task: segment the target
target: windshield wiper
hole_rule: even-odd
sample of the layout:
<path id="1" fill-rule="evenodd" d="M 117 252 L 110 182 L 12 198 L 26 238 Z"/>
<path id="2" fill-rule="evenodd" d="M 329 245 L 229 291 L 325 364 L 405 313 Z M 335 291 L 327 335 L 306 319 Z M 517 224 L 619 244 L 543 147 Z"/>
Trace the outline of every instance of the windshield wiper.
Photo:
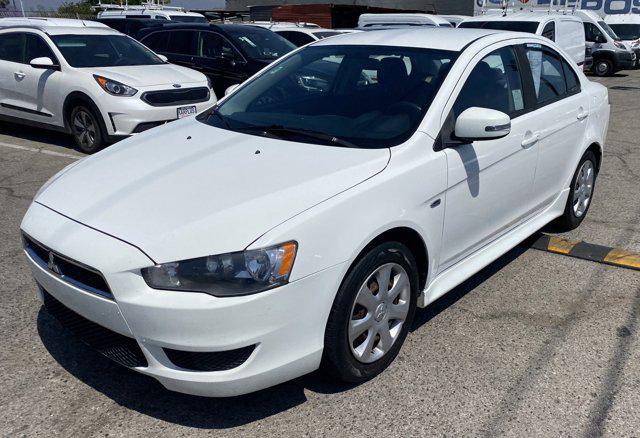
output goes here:
<path id="1" fill-rule="evenodd" d="M 209 114 L 212 114 L 219 118 L 220 120 L 224 125 L 227 129 L 232 130 L 225 116 L 221 114 L 218 108 L 214 106 L 209 112 Z"/>
<path id="2" fill-rule="evenodd" d="M 299 128 L 286 127 L 282 125 L 270 125 L 268 126 L 253 126 L 244 128 L 242 129 L 262 131 L 266 134 L 274 135 L 281 137 L 288 134 L 304 136 L 305 137 L 322 141 L 327 143 L 333 145 L 351 148 L 358 148 L 358 146 L 340 138 L 318 131 Z"/>

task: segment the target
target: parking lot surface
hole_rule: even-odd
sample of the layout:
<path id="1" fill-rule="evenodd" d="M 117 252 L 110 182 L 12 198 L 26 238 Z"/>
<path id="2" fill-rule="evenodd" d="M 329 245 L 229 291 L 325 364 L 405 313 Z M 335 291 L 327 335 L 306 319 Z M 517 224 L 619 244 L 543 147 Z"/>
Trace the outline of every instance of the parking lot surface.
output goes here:
<path id="1" fill-rule="evenodd" d="M 50 176 L 83 154 L 76 152 L 67 136 L 15 125 L 0 124 L 0 340 L 0 436 L 178 436 L 210 434 L 220 436 L 436 436 L 638 436 L 640 428 L 640 272 L 539 251 L 522 244 L 428 308 L 419 309 L 414 326 L 397 360 L 379 377 L 356 387 L 334 384 L 316 373 L 265 391 L 231 399 L 209 399 L 170 393 L 153 380 L 116 365 L 76 341 L 41 307 L 21 249 L 18 226 L 35 192 Z M 640 70 L 598 80 L 609 87 L 612 113 L 604 159 L 591 210 L 582 226 L 564 237 L 640 252 Z"/>

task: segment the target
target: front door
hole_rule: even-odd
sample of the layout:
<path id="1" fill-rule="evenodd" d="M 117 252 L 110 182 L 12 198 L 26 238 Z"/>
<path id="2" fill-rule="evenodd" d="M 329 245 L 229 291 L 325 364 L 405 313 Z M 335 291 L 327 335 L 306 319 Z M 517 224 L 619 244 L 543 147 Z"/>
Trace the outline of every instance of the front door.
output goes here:
<path id="1" fill-rule="evenodd" d="M 493 50 L 489 49 L 478 56 L 455 101 L 450 113 L 450 127 L 443 130 L 444 137 L 452 138 L 454 119 L 466 109 L 472 107 L 488 108 L 504 112 L 511 117 L 511 131 L 507 136 L 499 139 L 446 145 L 443 151 L 447 159 L 448 172 L 443 239 L 440 262 L 440 271 L 448 268 L 494 240 L 532 215 L 534 207 L 530 201 L 538 154 L 537 133 L 534 120 L 526 111 L 526 97 L 516 50 L 510 45 Z"/>

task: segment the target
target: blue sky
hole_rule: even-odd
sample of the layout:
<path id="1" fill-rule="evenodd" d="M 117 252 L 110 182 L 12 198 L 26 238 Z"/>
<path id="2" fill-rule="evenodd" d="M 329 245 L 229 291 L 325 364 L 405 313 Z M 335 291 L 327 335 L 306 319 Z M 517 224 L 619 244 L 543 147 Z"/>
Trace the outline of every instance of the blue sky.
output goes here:
<path id="1" fill-rule="evenodd" d="M 205 9 L 203 8 L 218 9 L 224 7 L 224 0 L 171 0 L 171 6 L 182 6 L 195 9 Z M 22 0 L 25 10 L 35 10 L 39 4 L 49 9 L 57 9 L 59 5 L 70 0 Z M 20 0 L 15 0 L 16 7 L 20 8 Z"/>

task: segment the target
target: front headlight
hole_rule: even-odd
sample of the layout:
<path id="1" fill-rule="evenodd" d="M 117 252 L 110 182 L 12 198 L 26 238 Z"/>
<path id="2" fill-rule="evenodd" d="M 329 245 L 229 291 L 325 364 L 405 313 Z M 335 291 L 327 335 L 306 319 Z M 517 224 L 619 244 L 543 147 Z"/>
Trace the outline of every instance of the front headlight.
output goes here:
<path id="1" fill-rule="evenodd" d="M 136 94 L 138 90 L 125 84 L 98 75 L 94 75 L 94 78 L 103 89 L 108 93 L 112 95 L 119 96 L 132 96 Z"/>
<path id="2" fill-rule="evenodd" d="M 623 44 L 619 42 L 614 42 L 614 45 L 618 48 L 622 50 L 627 50 L 626 46 Z"/>
<path id="3" fill-rule="evenodd" d="M 141 274 L 150 288 L 191 292 L 202 292 L 220 297 L 246 295 L 267 290 L 287 283 L 290 275 L 297 250 L 297 243 L 293 241 L 267 248 L 209 256 L 181 261 L 166 263 L 142 269 Z"/>

